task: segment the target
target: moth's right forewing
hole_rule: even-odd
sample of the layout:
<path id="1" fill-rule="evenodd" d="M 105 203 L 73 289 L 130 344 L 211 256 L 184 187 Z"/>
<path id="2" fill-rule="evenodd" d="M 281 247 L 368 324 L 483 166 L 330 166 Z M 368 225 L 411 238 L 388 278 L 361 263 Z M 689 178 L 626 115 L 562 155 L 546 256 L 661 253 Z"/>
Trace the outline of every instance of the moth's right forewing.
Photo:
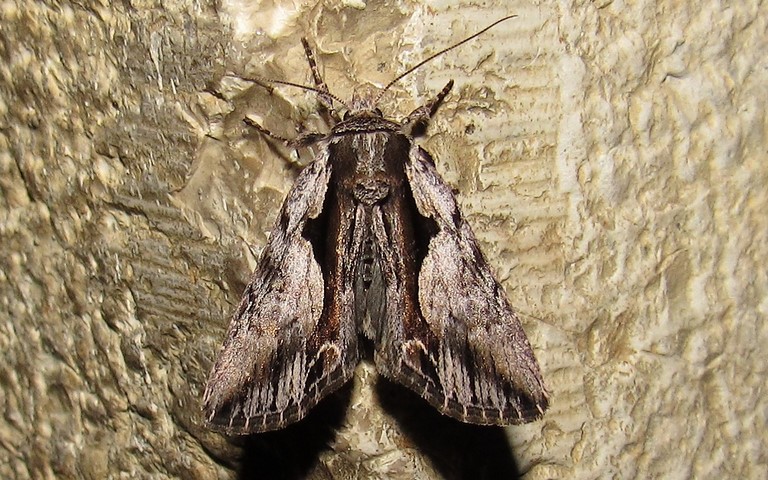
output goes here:
<path id="1" fill-rule="evenodd" d="M 494 278 L 470 227 L 459 210 L 450 188 L 439 176 L 429 155 L 417 146 L 413 146 L 405 169 L 408 176 L 416 207 L 420 214 L 436 224 L 437 230 L 431 237 L 418 274 L 418 303 L 422 321 L 434 338 L 416 336 L 401 345 L 402 369 L 395 374 L 399 381 L 413 388 L 444 413 L 463 421 L 482 424 L 503 424 L 527 422 L 540 417 L 548 405 L 548 397 L 535 357 L 517 316 L 509 304 L 503 289 Z"/>
<path id="2" fill-rule="evenodd" d="M 343 384 L 350 376 L 357 359 L 356 345 L 350 345 L 349 330 L 331 315 L 326 297 L 325 255 L 312 243 L 324 234 L 323 210 L 331 176 L 331 166 L 326 149 L 321 149 L 316 159 L 302 171 L 288 195 L 257 267 L 230 324 L 225 341 L 210 375 L 204 396 L 204 411 L 207 421 L 212 428 L 234 434 L 242 434 L 277 429 L 300 419 L 323 397 Z"/>

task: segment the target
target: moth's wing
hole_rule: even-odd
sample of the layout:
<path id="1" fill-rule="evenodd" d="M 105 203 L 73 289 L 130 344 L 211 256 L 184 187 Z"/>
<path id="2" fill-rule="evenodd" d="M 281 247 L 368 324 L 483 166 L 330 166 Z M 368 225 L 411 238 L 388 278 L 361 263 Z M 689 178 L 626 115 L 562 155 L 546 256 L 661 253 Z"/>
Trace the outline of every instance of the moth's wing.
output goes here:
<path id="1" fill-rule="evenodd" d="M 450 188 L 439 176 L 429 155 L 419 147 L 413 145 L 405 168 L 412 196 L 408 213 L 408 198 L 392 204 L 402 212 L 399 216 L 382 215 L 373 219 L 374 234 L 380 247 L 379 256 L 386 289 L 386 319 L 379 326 L 376 355 L 377 368 L 383 373 L 415 391 L 443 413 L 462 421 L 479 424 L 504 424 L 528 422 L 540 417 L 548 405 L 548 398 L 535 357 L 519 320 L 479 249 L 473 232 L 461 213 Z M 413 225 L 393 225 L 389 218 L 400 218 L 393 222 Z M 388 234 L 394 231 L 402 232 L 400 237 Z"/>
<path id="2" fill-rule="evenodd" d="M 230 324 L 225 341 L 211 372 L 203 398 L 205 417 L 210 427 L 233 434 L 242 434 L 276 429 L 301 419 L 319 400 L 339 387 L 350 377 L 358 359 L 357 340 L 354 323 L 349 315 L 340 315 L 338 305 L 342 289 L 334 277 L 325 275 L 328 267 L 320 264 L 327 256 L 323 251 L 329 228 L 325 206 L 331 171 L 327 149 L 302 171 L 288 195 L 257 267 Z"/>

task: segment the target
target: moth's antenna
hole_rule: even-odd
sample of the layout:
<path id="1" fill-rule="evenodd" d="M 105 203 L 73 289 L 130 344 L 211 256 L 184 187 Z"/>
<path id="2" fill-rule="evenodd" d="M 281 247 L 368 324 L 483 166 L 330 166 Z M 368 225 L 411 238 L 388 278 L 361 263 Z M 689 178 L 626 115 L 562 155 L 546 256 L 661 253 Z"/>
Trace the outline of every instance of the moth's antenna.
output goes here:
<path id="1" fill-rule="evenodd" d="M 315 92 L 321 95 L 324 95 L 334 100 L 349 110 L 349 106 L 342 100 L 338 97 L 328 91 L 329 90 L 299 84 L 286 81 L 270 80 L 271 83 L 280 84 L 284 85 L 291 86 L 309 91 Z"/>
<path id="2" fill-rule="evenodd" d="M 268 88 L 270 84 L 277 84 L 290 86 L 308 91 L 311 91 L 331 98 L 349 110 L 347 104 L 338 97 L 326 90 L 310 86 L 295 83 L 287 81 L 266 79 L 255 77 L 250 77 L 236 76 L 240 79 L 253 82 Z"/>
<path id="3" fill-rule="evenodd" d="M 430 56 L 416 65 L 396 77 L 385 86 L 376 97 L 374 104 L 377 104 L 385 92 L 396 83 L 420 67 L 441 55 L 460 46 L 465 43 L 479 36 L 498 24 L 512 18 L 517 17 L 517 15 L 509 15 L 498 20 L 483 29 L 453 45 L 446 48 Z"/>

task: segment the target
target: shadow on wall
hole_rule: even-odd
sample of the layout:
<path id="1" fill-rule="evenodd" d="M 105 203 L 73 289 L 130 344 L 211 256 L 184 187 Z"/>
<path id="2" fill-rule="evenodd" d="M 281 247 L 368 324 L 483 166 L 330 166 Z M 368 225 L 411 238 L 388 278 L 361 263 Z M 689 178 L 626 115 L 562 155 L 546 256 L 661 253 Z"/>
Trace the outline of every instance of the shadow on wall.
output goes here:
<path id="1" fill-rule="evenodd" d="M 383 409 L 396 418 L 403 432 L 413 442 L 413 446 L 427 456 L 442 477 L 449 480 L 480 479 L 484 480 L 520 478 L 520 474 L 503 428 L 471 425 L 462 423 L 442 415 L 417 395 L 409 390 L 380 377 L 375 390 Z M 305 419 L 281 430 L 243 437 L 239 479 L 277 479 L 294 480 L 310 478 L 336 478 L 331 472 L 318 467 L 318 458 L 333 443 L 335 432 L 341 427 L 351 396 L 351 382 L 342 389 L 319 403 Z"/>

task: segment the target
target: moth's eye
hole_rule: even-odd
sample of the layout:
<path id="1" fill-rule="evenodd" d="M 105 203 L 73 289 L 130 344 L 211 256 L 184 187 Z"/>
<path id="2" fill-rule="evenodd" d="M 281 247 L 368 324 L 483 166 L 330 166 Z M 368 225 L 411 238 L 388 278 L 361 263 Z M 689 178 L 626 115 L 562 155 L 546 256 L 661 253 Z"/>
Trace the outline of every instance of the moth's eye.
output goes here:
<path id="1" fill-rule="evenodd" d="M 343 120 L 348 120 L 352 116 L 350 112 L 348 111 L 346 111 L 343 116 Z"/>
<path id="2" fill-rule="evenodd" d="M 383 113 L 379 108 L 375 108 L 374 111 L 375 114 L 381 117 L 383 117 Z"/>

